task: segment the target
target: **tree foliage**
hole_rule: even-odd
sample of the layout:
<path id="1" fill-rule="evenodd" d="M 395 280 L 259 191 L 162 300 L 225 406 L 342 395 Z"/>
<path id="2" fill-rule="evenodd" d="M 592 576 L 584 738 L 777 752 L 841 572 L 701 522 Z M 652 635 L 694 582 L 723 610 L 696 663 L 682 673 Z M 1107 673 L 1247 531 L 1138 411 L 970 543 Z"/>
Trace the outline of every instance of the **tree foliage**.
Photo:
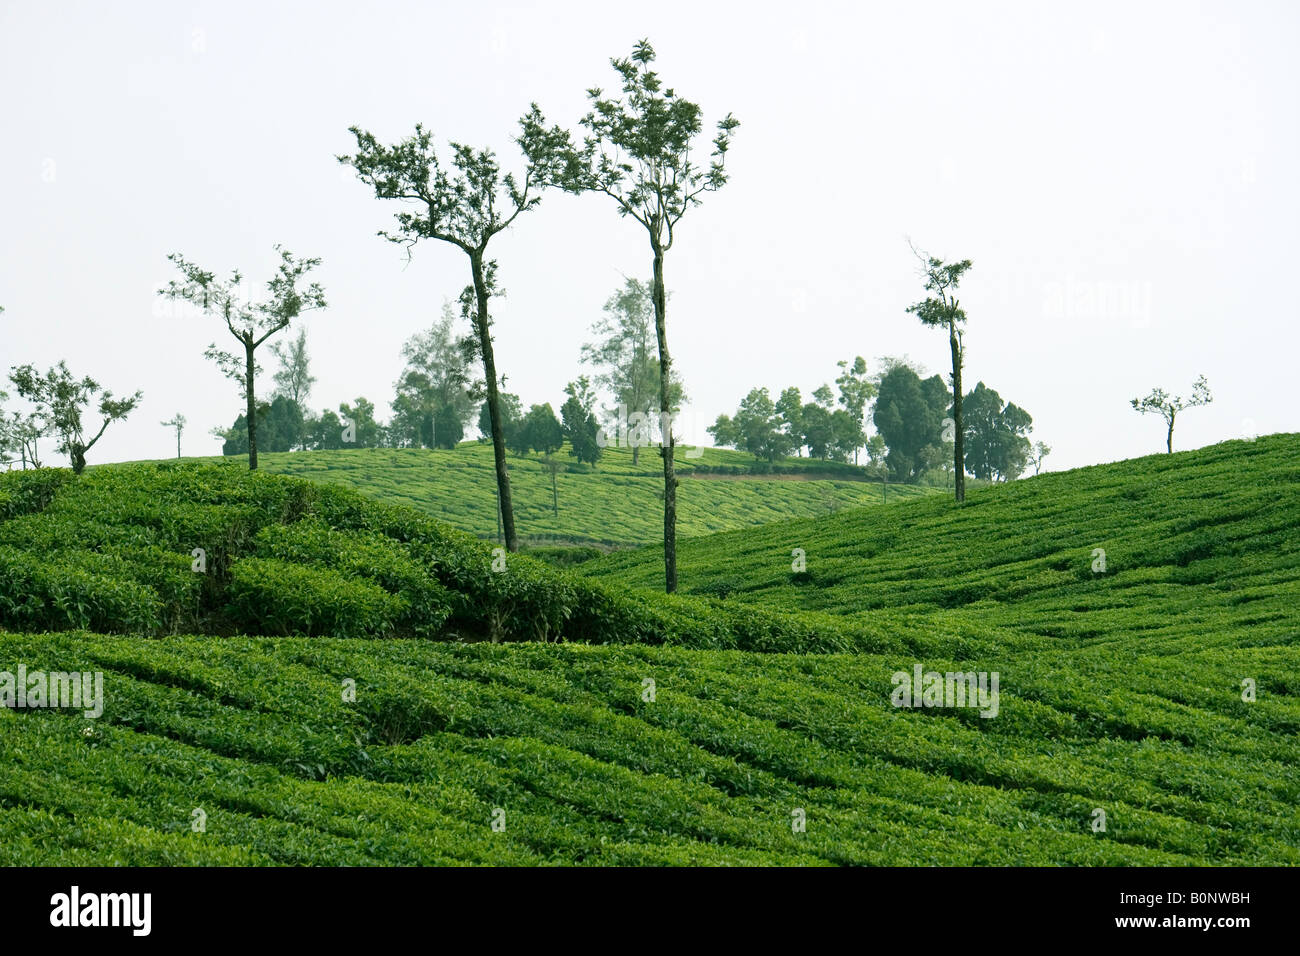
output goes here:
<path id="1" fill-rule="evenodd" d="M 645 229 L 652 251 L 651 290 L 660 368 L 660 412 L 666 419 L 673 409 L 673 367 L 667 339 L 664 255 L 673 245 L 678 225 L 688 209 L 701 203 L 704 194 L 720 189 L 727 181 L 725 162 L 733 132 L 740 123 L 729 113 L 719 121 L 708 160 L 702 163 L 692 156 L 695 139 L 702 129 L 702 110 L 698 105 L 677 96 L 673 88 L 666 88 L 651 66 L 656 54 L 646 39 L 636 44 L 630 57 L 610 60 L 621 81 L 621 95 L 607 96 L 599 87 L 587 90 L 592 108 L 580 122 L 586 131 L 581 148 L 564 150 L 563 170 L 557 181 L 568 191 L 601 193 L 614 201 L 620 216 L 631 217 Z M 674 437 L 670 426 L 662 437 L 664 488 L 664 555 L 666 592 L 676 592 L 676 493 L 678 482 L 674 472 Z"/>
<path id="2" fill-rule="evenodd" d="M 76 378 L 63 360 L 42 374 L 30 364 L 14 367 L 9 376 L 19 396 L 30 402 L 34 410 L 30 424 L 39 423 L 39 435 L 51 435 L 58 440 L 57 450 L 68 455 L 73 471 L 80 475 L 86 464 L 86 453 L 97 443 L 111 423 L 125 418 L 138 406 L 143 394 L 137 390 L 131 397 L 117 398 L 91 377 Z M 100 419 L 99 428 L 85 426 L 83 415 L 90 407 L 95 407 Z"/>
<path id="3" fill-rule="evenodd" d="M 320 264 L 320 258 L 296 258 L 279 244 L 275 248 L 280 258 L 277 271 L 267 283 L 267 296 L 259 302 L 249 302 L 241 296 L 242 274 L 236 269 L 225 282 L 175 253 L 167 257 L 181 272 L 181 280 L 173 279 L 159 294 L 169 299 L 188 302 L 206 314 L 222 319 L 230 335 L 240 343 L 244 353 L 242 357 L 221 350 L 212 342 L 204 355 L 214 361 L 223 374 L 237 382 L 244 400 L 250 471 L 257 468 L 256 376 L 259 370 L 256 360 L 256 349 L 305 312 L 326 307 L 323 290 L 317 281 L 302 287 L 308 273 Z"/>
<path id="4" fill-rule="evenodd" d="M 1159 414 L 1167 423 L 1167 452 L 1172 454 L 1172 437 L 1177 414 L 1187 408 L 1209 405 L 1213 400 L 1205 375 L 1200 375 L 1194 384 L 1191 395 L 1186 398 L 1170 394 L 1161 388 L 1155 388 L 1144 398 L 1135 398 L 1131 400 L 1132 407 L 1141 414 Z"/>

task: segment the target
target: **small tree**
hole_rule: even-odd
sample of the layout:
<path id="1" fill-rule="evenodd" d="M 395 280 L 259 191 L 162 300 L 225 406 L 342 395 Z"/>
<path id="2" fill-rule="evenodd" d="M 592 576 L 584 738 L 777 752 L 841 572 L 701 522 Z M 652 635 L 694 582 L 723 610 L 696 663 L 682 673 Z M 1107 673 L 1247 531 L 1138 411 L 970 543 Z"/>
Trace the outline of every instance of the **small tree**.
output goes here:
<path id="1" fill-rule="evenodd" d="M 1131 406 L 1141 414 L 1155 413 L 1163 417 L 1167 425 L 1167 453 L 1172 453 L 1172 439 L 1177 413 L 1187 408 L 1208 405 L 1213 401 L 1206 378 L 1201 374 L 1194 384 L 1191 396 L 1187 398 L 1171 395 L 1159 388 L 1154 389 L 1144 399 L 1135 398 L 1131 400 Z"/>
<path id="2" fill-rule="evenodd" d="M 172 419 L 161 422 L 161 426 L 174 428 L 176 433 L 177 451 L 177 458 L 181 459 L 181 439 L 183 430 L 186 424 L 186 418 L 179 411 Z"/>
<path id="3" fill-rule="evenodd" d="M 608 299 L 604 306 L 605 317 L 591 326 L 598 339 L 582 347 L 581 360 L 599 369 L 594 381 L 609 390 L 617 404 L 621 404 L 626 412 L 648 414 L 659 398 L 661 369 L 654 351 L 655 326 L 651 285 L 627 277 L 623 286 Z M 670 403 L 675 412 L 684 400 L 684 391 L 679 377 L 674 374 Z M 640 441 L 631 440 L 634 467 L 639 464 Z"/>
<path id="4" fill-rule="evenodd" d="M 594 469 L 603 451 L 598 439 L 599 427 L 594 411 L 595 397 L 590 387 L 590 381 L 585 375 L 565 386 L 565 391 L 568 397 L 561 409 L 561 415 L 564 438 L 570 443 L 570 455 L 577 458 L 580 463 L 590 463 Z"/>
<path id="5" fill-rule="evenodd" d="M 312 388 L 317 379 L 310 373 L 310 358 L 307 346 L 307 334 L 305 328 L 300 328 L 296 337 L 288 342 L 276 342 L 271 345 L 272 351 L 281 364 L 274 374 L 275 394 L 282 395 L 293 402 L 299 409 L 305 411 Z M 296 440 L 300 448 L 306 448 L 307 428 L 305 420 Z"/>
<path id="6" fill-rule="evenodd" d="M 884 439 L 881 435 L 877 434 L 870 437 L 865 443 L 869 464 L 868 469 L 880 478 L 882 485 L 882 502 L 887 502 L 887 493 L 889 473 L 889 464 L 887 460 L 888 450 Z"/>
<path id="7" fill-rule="evenodd" d="M 721 188 L 727 180 L 724 164 L 732 133 L 740 123 L 729 114 L 718 122 L 710 161 L 704 166 L 691 159 L 692 143 L 702 128 L 701 108 L 664 88 L 657 74 L 649 68 L 656 54 L 647 40 L 640 41 L 629 58 L 610 60 L 622 82 L 622 98 L 606 98 L 598 87 L 588 91 L 593 110 L 580 121 L 588 132 L 581 152 L 570 155 L 562 185 L 571 192 L 600 192 L 615 201 L 620 216 L 630 216 L 646 230 L 652 253 L 652 294 L 660 369 L 659 383 L 664 483 L 664 550 L 666 589 L 669 594 L 677 589 L 675 534 L 677 480 L 674 473 L 674 438 L 671 427 L 673 370 L 667 339 L 664 257 L 673 244 L 676 229 L 687 209 L 700 203 L 704 194 Z"/>
<path id="8" fill-rule="evenodd" d="M 43 425 L 42 431 L 50 431 L 59 439 L 58 450 L 68 454 L 74 473 L 81 474 L 86 464 L 86 454 L 101 438 L 109 424 L 124 418 L 137 407 L 142 397 L 140 390 L 128 398 L 114 399 L 111 392 L 102 388 L 96 381 L 88 377 L 78 379 L 73 376 L 65 362 L 61 361 L 42 375 L 30 364 L 11 369 L 10 378 L 20 396 L 31 402 Z M 97 431 L 87 439 L 82 420 L 83 411 L 95 401 L 97 395 L 101 423 Z"/>
<path id="9" fill-rule="evenodd" d="M 542 466 L 543 470 L 549 472 L 553 495 L 553 512 L 554 516 L 558 517 L 558 497 L 556 477 L 558 473 L 565 466 L 560 462 L 547 453 L 542 462 Z"/>
<path id="10" fill-rule="evenodd" d="M 741 440 L 739 431 L 734 421 L 727 414 L 720 414 L 713 425 L 707 427 L 706 430 L 713 438 L 716 446 L 738 448 Z"/>
<path id="11" fill-rule="evenodd" d="M 362 396 L 357 398 L 351 403 L 341 403 L 338 408 L 340 421 L 344 427 L 343 441 L 346 446 L 358 448 L 371 448 L 380 446 L 381 427 L 375 417 L 375 405 Z"/>
<path id="12" fill-rule="evenodd" d="M 536 105 L 520 121 L 521 132 L 516 140 L 527 160 L 522 182 L 509 172 L 503 176 L 493 152 L 451 142 L 453 174 L 442 168 L 429 133 L 418 123 L 414 135 L 392 146 L 384 146 L 370 133 L 351 126 L 358 147 L 355 156 L 337 156 L 339 162 L 352 167 L 361 181 L 374 189 L 376 197 L 410 203 L 415 209 L 397 213 L 398 230 L 379 234 L 410 249 L 421 239 L 435 239 L 459 248 L 468 257 L 472 282 L 461 295 L 462 310 L 476 334 L 475 350 L 482 361 L 491 439 L 493 444 L 499 506 L 508 551 L 518 551 L 506 456 L 507 442 L 502 418 L 489 311 L 490 297 L 496 293 L 496 261 L 486 258 L 490 239 L 510 226 L 520 214 L 541 202 L 537 191 L 557 178 L 559 166 L 570 153 L 568 136 L 557 128 L 548 130 Z"/>
<path id="13" fill-rule="evenodd" d="M 38 415 L 34 413 L 22 413 L 15 411 L 0 424 L 0 428 L 7 437 L 8 447 L 19 453 L 23 469 L 26 470 L 29 463 L 35 469 L 42 467 L 39 455 L 39 442 L 43 435 L 43 425 Z"/>
<path id="14" fill-rule="evenodd" d="M 913 251 L 922 263 L 921 274 L 925 281 L 924 289 L 933 294 L 908 307 L 907 311 L 915 315 L 925 326 L 945 329 L 948 333 L 952 365 L 953 418 L 954 422 L 954 479 L 955 501 L 964 501 L 965 483 L 964 436 L 963 430 L 961 373 L 963 364 L 962 326 L 966 319 L 966 313 L 961 309 L 955 294 L 962 278 L 972 265 L 970 260 L 948 263 L 919 251 L 913 246 Z"/>
<path id="15" fill-rule="evenodd" d="M 38 445 L 42 435 L 43 425 L 37 412 L 11 412 L 7 415 L 0 411 L 0 460 L 8 467 L 16 460 L 11 456 L 17 452 L 24 471 L 30 462 L 33 468 L 41 468 Z M 0 389 L 0 401 L 8 400 L 8 394 Z"/>
<path id="16" fill-rule="evenodd" d="M 561 448 L 563 443 L 563 427 L 555 415 L 552 407 L 549 403 L 532 405 L 520 428 L 522 434 L 520 444 L 525 453 L 529 450 L 535 450 L 546 456 L 550 456 Z"/>
<path id="17" fill-rule="evenodd" d="M 1033 465 L 1035 474 L 1038 475 L 1043 461 L 1051 452 L 1051 447 L 1040 441 L 1036 441 L 1032 447 L 1028 458 L 1028 462 Z"/>
<path id="18" fill-rule="evenodd" d="M 223 320 L 229 333 L 244 348 L 243 360 L 211 343 L 204 355 L 215 362 L 224 375 L 239 383 L 246 407 L 249 470 L 257 469 L 257 410 L 255 380 L 259 367 L 256 361 L 256 349 L 306 311 L 323 308 L 326 304 L 323 291 L 318 283 L 312 282 L 305 290 L 299 287 L 306 274 L 320 264 L 320 258 L 294 258 L 290 252 L 277 245 L 280 261 L 277 273 L 267 284 L 268 297 L 260 303 L 249 303 L 238 298 L 243 275 L 236 269 L 226 283 L 218 280 L 214 273 L 205 271 L 176 254 L 167 256 L 181 271 L 182 281 L 173 280 L 159 293 L 168 299 L 185 301 Z"/>
<path id="19" fill-rule="evenodd" d="M 740 447 L 754 455 L 756 459 L 765 459 L 772 463 L 786 444 L 786 439 L 781 430 L 775 406 L 766 387 L 752 389 L 741 402 L 733 421 L 739 436 Z"/>

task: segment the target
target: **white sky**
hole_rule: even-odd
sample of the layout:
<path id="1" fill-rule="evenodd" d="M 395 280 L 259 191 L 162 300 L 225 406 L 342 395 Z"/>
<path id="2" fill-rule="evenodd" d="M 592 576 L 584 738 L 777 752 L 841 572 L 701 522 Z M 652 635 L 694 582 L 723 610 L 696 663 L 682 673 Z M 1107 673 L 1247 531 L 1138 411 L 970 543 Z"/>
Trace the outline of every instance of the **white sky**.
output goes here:
<path id="1" fill-rule="evenodd" d="M 406 267 L 402 249 L 374 236 L 395 213 L 335 162 L 356 123 L 391 143 L 423 121 L 439 137 L 493 146 L 513 169 L 515 120 L 536 99 L 550 120 L 575 128 L 589 86 L 617 87 L 608 60 L 648 36 L 665 82 L 704 107 L 706 130 L 728 110 L 742 120 L 729 159 L 731 183 L 686 216 L 665 268 L 670 289 L 669 338 L 693 403 L 686 430 L 691 440 L 754 386 L 813 388 L 834 378 L 838 358 L 905 355 L 946 376 L 947 341 L 903 312 L 922 292 L 906 237 L 942 257 L 974 260 L 960 297 L 969 314 L 967 388 L 982 380 L 1030 412 L 1055 469 L 1161 451 L 1163 423 L 1136 415 L 1127 401 L 1157 385 L 1185 394 L 1206 373 L 1217 400 L 1179 421 L 1176 450 L 1257 432 L 1300 431 L 1292 360 L 1300 344 L 1291 278 L 1300 244 L 1299 7 L 1293 3 L 887 4 L 657 4 L 614 11 L 608 3 L 84 3 L 4 1 L 0 23 L 0 365 L 68 363 L 122 394 L 143 388 L 145 404 L 91 451 L 91 462 L 174 455 L 174 435 L 158 423 L 179 410 L 189 418 L 185 454 L 219 453 L 207 431 L 239 413 L 238 393 L 201 355 L 208 342 L 235 345 L 215 320 L 169 314 L 153 291 L 172 276 L 164 256 L 173 250 L 222 275 L 237 266 L 259 285 L 271 276 L 274 243 L 319 258 L 330 309 L 307 317 L 319 409 L 365 394 L 386 418 L 401 345 L 469 281 L 462 252 L 427 241 Z M 645 234 L 602 197 L 552 195 L 492 245 L 508 295 L 495 306 L 498 367 L 525 402 L 560 402 L 602 303 L 625 275 L 649 272 Z M 269 394 L 272 355 L 259 388 Z"/>

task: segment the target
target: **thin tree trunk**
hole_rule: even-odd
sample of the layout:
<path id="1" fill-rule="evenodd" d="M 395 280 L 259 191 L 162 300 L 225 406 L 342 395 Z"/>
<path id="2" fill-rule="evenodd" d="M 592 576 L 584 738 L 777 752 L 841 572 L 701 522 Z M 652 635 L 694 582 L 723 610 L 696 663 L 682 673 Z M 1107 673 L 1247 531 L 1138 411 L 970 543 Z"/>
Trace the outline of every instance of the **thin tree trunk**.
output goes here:
<path id="1" fill-rule="evenodd" d="M 257 457 L 256 430 L 255 375 L 254 346 L 246 340 L 245 344 L 246 358 L 245 383 L 246 397 L 246 415 L 249 449 L 249 470 L 256 470 L 258 466 Z"/>
<path id="2" fill-rule="evenodd" d="M 504 529 L 507 550 L 512 553 L 518 550 L 506 456 L 506 449 L 500 411 L 500 398 L 489 324 L 488 295 L 480 251 L 470 255 L 477 306 L 477 325 L 485 375 L 498 491 L 499 513 Z"/>
<path id="3" fill-rule="evenodd" d="M 954 456 L 954 477 L 955 501 L 963 503 L 965 490 L 964 475 L 964 439 L 962 417 L 961 347 L 955 326 L 950 323 L 950 347 L 952 358 L 953 384 Z"/>
<path id="4" fill-rule="evenodd" d="M 1167 441 L 1167 453 L 1172 454 L 1172 436 L 1174 428 L 1174 416 L 1171 415 L 1168 422 Z"/>
<path id="5" fill-rule="evenodd" d="M 666 336 L 666 296 L 663 267 L 663 252 L 657 242 L 653 242 L 653 297 L 660 364 L 660 401 L 661 423 L 668 425 L 661 450 L 664 474 L 664 552 L 666 593 L 674 593 L 677 589 L 677 574 L 675 542 L 677 480 L 674 471 L 674 440 L 670 414 L 671 361 Z"/>

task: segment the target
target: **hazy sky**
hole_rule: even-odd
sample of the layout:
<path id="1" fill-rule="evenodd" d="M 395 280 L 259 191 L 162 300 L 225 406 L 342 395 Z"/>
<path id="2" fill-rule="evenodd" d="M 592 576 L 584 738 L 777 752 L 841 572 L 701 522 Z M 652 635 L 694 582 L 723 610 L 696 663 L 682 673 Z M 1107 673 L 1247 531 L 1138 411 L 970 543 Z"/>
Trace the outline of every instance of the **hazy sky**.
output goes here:
<path id="1" fill-rule="evenodd" d="M 947 375 L 947 340 L 903 311 L 922 294 L 907 237 L 939 256 L 974 260 L 960 295 L 968 316 L 966 383 L 983 381 L 1030 412 L 1054 469 L 1161 451 L 1163 423 L 1136 415 L 1127 401 L 1157 385 L 1186 394 L 1198 373 L 1208 375 L 1216 403 L 1187 413 L 1174 439 L 1184 449 L 1256 432 L 1300 431 L 1294 393 L 1299 309 L 1290 281 L 1300 249 L 1299 7 L 1295 3 L 885 4 L 658 3 L 613 10 L 611 3 L 84 3 L 4 1 L 0 15 L 0 365 L 68 363 L 121 393 L 144 389 L 144 405 L 91 451 L 91 462 L 174 455 L 174 436 L 158 423 L 180 410 L 189 418 L 185 454 L 219 453 L 209 428 L 230 423 L 241 408 L 236 389 L 201 357 L 206 344 L 236 345 L 216 320 L 172 313 L 153 292 L 171 277 L 165 256 L 173 250 L 220 274 L 238 266 L 259 286 L 272 274 L 275 242 L 319 258 L 330 309 L 307 316 L 319 410 L 364 394 L 387 416 L 402 341 L 429 324 L 469 280 L 461 252 L 429 240 L 406 265 L 403 250 L 375 236 L 396 212 L 336 163 L 356 123 L 391 143 L 422 122 L 437 136 L 496 148 L 506 168 L 516 168 L 516 118 L 535 100 L 551 121 L 575 127 L 589 86 L 617 87 L 608 60 L 648 36 L 665 82 L 704 108 L 706 129 L 729 110 L 742 122 L 729 157 L 731 183 L 686 216 L 668 260 L 669 338 L 692 401 L 685 430 L 692 439 L 754 386 L 814 388 L 834 378 L 837 359 L 902 355 Z M 603 197 L 552 195 L 492 244 L 507 297 L 494 306 L 498 367 L 525 402 L 560 402 L 601 305 L 625 275 L 645 276 L 650 256 L 644 232 Z M 270 393 L 271 354 L 260 387 Z"/>

